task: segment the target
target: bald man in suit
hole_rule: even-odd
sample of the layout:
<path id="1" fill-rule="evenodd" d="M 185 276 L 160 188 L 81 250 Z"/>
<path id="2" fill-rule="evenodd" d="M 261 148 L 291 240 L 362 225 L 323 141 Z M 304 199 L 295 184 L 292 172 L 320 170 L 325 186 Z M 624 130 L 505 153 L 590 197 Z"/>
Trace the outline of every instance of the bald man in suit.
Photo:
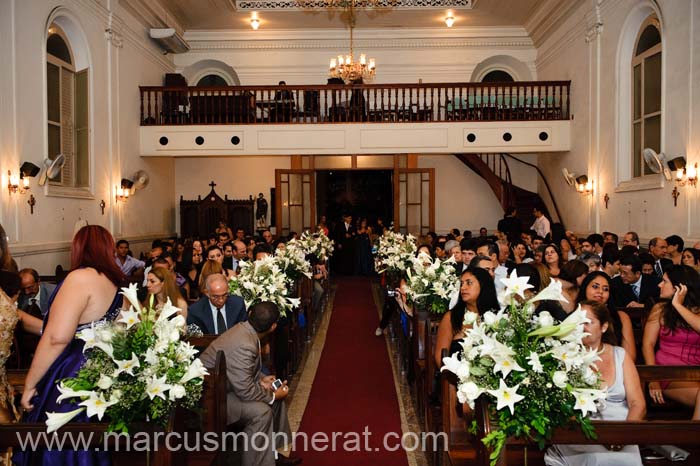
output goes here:
<path id="1" fill-rule="evenodd" d="M 286 448 L 289 444 L 284 444 L 282 436 L 291 444 L 292 438 L 284 400 L 288 393 L 287 381 L 274 391 L 271 383 L 277 378 L 273 375 L 263 376 L 260 350 L 262 341 L 275 331 L 280 314 L 276 305 L 270 302 L 254 304 L 250 309 L 248 321 L 242 322 L 227 330 L 211 343 L 199 358 L 206 367 L 214 367 L 217 351 L 223 351 L 226 357 L 228 385 L 227 398 L 227 424 L 241 424 L 247 439 L 261 441 L 257 438 L 262 434 L 266 435 L 271 448 L 261 450 L 250 447 L 243 452 L 243 466 L 290 466 L 299 464 L 302 460 L 279 455 L 276 460 L 277 451 Z M 273 439 L 277 442 L 271 445 Z"/>

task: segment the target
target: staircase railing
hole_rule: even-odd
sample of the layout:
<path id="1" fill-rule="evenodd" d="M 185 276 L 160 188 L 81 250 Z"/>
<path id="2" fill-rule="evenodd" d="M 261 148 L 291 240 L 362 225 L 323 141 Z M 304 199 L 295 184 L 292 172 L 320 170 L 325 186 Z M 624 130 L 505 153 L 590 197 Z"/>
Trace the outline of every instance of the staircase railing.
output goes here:
<path id="1" fill-rule="evenodd" d="M 503 154 L 487 153 L 482 153 L 477 155 L 500 180 L 502 184 L 502 197 L 500 200 L 503 208 L 505 209 L 513 203 L 514 197 L 512 179 L 508 164 Z"/>
<path id="2" fill-rule="evenodd" d="M 564 224 L 563 219 L 555 199 L 553 195 L 549 184 L 546 178 L 538 166 L 534 164 L 525 161 L 516 157 L 511 154 L 499 154 L 503 157 L 506 156 L 518 162 L 531 167 L 535 169 L 540 177 L 543 181 L 550 199 L 555 211 L 558 218 L 559 223 Z"/>

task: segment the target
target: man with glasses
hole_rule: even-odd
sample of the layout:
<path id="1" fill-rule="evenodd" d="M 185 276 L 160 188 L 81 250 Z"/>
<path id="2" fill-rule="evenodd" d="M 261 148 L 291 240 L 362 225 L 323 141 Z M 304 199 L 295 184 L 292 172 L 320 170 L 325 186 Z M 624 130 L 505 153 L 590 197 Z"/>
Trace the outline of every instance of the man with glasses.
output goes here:
<path id="1" fill-rule="evenodd" d="M 207 277 L 205 295 L 188 308 L 187 324 L 195 324 L 206 334 L 219 335 L 236 324 L 247 319 L 245 306 L 242 297 L 230 295 L 226 278 L 221 274 L 213 274 Z"/>

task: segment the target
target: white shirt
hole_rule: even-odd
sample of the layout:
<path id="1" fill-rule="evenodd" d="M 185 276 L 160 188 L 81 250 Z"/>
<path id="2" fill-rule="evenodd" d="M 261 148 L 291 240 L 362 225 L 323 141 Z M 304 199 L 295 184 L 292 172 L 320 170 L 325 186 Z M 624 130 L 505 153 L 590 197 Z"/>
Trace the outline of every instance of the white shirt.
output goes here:
<path id="1" fill-rule="evenodd" d="M 213 319 L 214 327 L 215 334 L 220 334 L 218 327 L 218 316 L 220 312 L 218 308 L 211 303 L 211 301 L 209 301 Z M 228 324 L 226 319 L 225 304 L 224 305 L 224 306 L 220 309 L 224 311 L 222 314 L 227 327 L 228 329 Z"/>
<path id="2" fill-rule="evenodd" d="M 543 215 L 540 217 L 536 218 L 531 228 L 533 230 L 537 233 L 537 235 L 543 238 L 551 232 L 550 223 L 548 219 Z"/>

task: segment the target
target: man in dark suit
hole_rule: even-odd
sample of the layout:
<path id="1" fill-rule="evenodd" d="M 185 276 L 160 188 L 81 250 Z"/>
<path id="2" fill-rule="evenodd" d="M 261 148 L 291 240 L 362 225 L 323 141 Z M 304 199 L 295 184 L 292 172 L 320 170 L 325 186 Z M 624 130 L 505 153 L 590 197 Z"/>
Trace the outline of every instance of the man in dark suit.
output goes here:
<path id="1" fill-rule="evenodd" d="M 212 342 L 200 357 L 204 367 L 214 367 L 217 352 L 222 351 L 226 358 L 228 384 L 227 395 L 227 424 L 242 424 L 243 431 L 249 442 L 255 441 L 257 445 L 264 440 L 269 447 L 265 449 L 255 448 L 251 444 L 243 453 L 243 466 L 260 466 L 264 465 L 291 466 L 301 463 L 300 458 L 291 458 L 280 455 L 275 460 L 276 452 L 291 444 L 291 432 L 284 400 L 289 392 L 286 380 L 276 389 L 271 387 L 276 375 L 265 376 L 262 372 L 262 363 L 260 353 L 261 343 L 275 331 L 280 314 L 277 306 L 270 302 L 263 302 L 251 306 L 249 320 L 238 324 L 225 332 Z"/>
<path id="2" fill-rule="evenodd" d="M 517 213 L 515 206 L 510 206 L 506 208 L 503 219 L 499 220 L 497 226 L 497 230 L 505 234 L 508 240 L 512 243 L 515 239 L 519 239 L 522 231 L 522 222 L 516 217 Z"/>
<path id="3" fill-rule="evenodd" d="M 611 285 L 612 302 L 616 308 L 633 307 L 644 307 L 647 302 L 651 299 L 659 299 L 659 285 L 660 279 L 653 275 L 642 274 L 642 262 L 636 254 L 621 258 L 619 271 L 620 275 L 612 280 Z"/>
<path id="4" fill-rule="evenodd" d="M 660 237 L 655 237 L 649 241 L 649 252 L 653 257 L 655 261 L 654 266 L 654 272 L 659 279 L 661 279 L 666 269 L 670 267 L 673 263 L 670 259 L 666 258 L 667 252 L 667 243 L 665 239 Z"/>
<path id="5" fill-rule="evenodd" d="M 351 274 L 353 269 L 354 247 L 354 238 L 356 234 L 355 228 L 352 224 L 352 215 L 346 213 L 343 217 L 343 222 L 336 227 L 334 234 L 335 243 L 338 249 L 337 270 L 342 274 Z"/>
<path id="6" fill-rule="evenodd" d="M 206 334 L 221 334 L 238 323 L 247 320 L 244 300 L 238 296 L 233 296 L 229 294 L 227 279 L 221 274 L 213 274 L 207 277 L 205 295 L 188 308 L 187 324 L 195 324 Z"/>
<path id="7" fill-rule="evenodd" d="M 49 299 L 55 289 L 56 285 L 44 283 L 41 282 L 37 271 L 30 268 L 21 269 L 19 273 L 21 281 L 21 290 L 18 301 L 18 308 L 41 319 L 45 316 L 48 311 Z"/>

